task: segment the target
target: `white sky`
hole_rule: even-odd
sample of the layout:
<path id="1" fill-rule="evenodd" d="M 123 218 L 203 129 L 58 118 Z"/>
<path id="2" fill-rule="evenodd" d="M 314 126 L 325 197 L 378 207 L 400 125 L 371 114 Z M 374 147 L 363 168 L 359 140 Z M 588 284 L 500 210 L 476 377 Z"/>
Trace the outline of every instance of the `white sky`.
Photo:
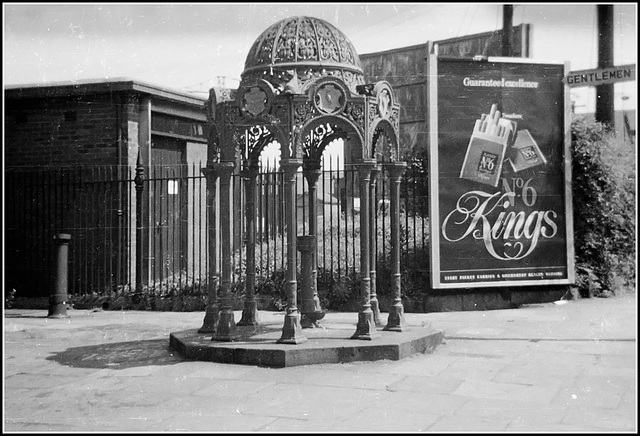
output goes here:
<path id="1" fill-rule="evenodd" d="M 349 38 L 359 54 L 369 53 L 498 29 L 502 27 L 502 3 L 82 3 L 3 3 L 3 84 L 31 84 L 56 81 L 126 77 L 178 90 L 207 94 L 208 89 L 213 86 L 237 87 L 249 47 L 270 24 L 292 15 L 307 15 L 326 20 L 333 24 Z M 513 25 L 532 24 L 532 59 L 546 61 L 569 61 L 571 70 L 597 68 L 597 16 L 595 3 L 514 3 Z M 637 64 L 637 3 L 614 3 L 614 56 L 616 65 Z M 636 109 L 636 81 L 615 84 L 616 109 Z M 574 88 L 571 92 L 577 112 L 593 111 L 595 106 L 595 88 Z"/>

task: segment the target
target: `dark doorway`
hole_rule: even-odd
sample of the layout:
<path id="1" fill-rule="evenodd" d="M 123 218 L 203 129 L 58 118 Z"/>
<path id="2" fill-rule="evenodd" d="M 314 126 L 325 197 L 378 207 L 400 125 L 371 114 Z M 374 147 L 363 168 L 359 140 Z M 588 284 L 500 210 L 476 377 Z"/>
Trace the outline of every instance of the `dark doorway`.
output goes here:
<path id="1" fill-rule="evenodd" d="M 186 144 L 184 140 L 154 135 L 152 138 L 149 188 L 150 192 L 150 215 L 151 237 L 150 258 L 151 279 L 155 282 L 179 280 L 186 270 L 187 261 L 186 257 L 187 249 L 187 185 Z"/>

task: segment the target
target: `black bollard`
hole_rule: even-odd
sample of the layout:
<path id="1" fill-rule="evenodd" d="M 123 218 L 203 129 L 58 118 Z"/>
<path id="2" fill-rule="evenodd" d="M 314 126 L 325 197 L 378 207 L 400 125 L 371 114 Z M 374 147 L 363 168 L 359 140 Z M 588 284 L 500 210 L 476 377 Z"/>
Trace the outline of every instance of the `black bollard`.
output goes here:
<path id="1" fill-rule="evenodd" d="M 48 318 L 68 318 L 67 311 L 67 294 L 68 262 L 68 245 L 72 235 L 66 234 L 56 234 L 53 239 L 57 246 L 56 264 L 56 274 L 55 287 L 50 295 L 49 304 L 49 309 Z"/>

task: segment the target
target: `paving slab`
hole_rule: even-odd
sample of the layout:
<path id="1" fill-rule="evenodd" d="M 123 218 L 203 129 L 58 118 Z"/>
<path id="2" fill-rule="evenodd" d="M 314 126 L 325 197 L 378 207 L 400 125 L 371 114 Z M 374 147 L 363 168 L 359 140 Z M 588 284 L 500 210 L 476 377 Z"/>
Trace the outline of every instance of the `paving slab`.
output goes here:
<path id="1" fill-rule="evenodd" d="M 69 319 L 47 320 L 46 311 L 4 310 L 4 364 L 3 397 L 4 432 L 209 432 L 342 432 L 550 432 L 637 433 L 637 303 L 635 294 L 605 299 L 587 299 L 481 312 L 406 313 L 406 322 L 412 329 L 442 331 L 443 341 L 430 353 L 417 353 L 405 358 L 275 367 L 191 360 L 169 347 L 171 333 L 198 329 L 203 324 L 204 312 L 157 312 L 69 310 Z M 352 334 L 357 323 L 357 313 L 329 313 L 329 320 Z M 283 312 L 259 312 L 260 318 L 278 336 L 283 322 Z M 233 313 L 239 321 L 241 311 Z"/>

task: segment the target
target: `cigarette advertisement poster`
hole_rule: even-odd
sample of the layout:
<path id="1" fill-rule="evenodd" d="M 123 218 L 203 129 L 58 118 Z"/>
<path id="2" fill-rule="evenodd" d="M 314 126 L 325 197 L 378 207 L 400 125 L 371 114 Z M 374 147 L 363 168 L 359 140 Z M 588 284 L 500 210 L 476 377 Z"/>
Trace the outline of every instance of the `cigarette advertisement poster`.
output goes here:
<path id="1" fill-rule="evenodd" d="M 432 284 L 434 288 L 461 288 L 574 283 L 570 159 L 567 104 L 564 85 L 565 65 L 495 60 L 482 61 L 451 59 L 436 59 L 437 79 L 435 94 L 437 114 L 431 121 L 437 123 L 437 146 L 430 147 L 431 170 L 432 204 Z"/>

